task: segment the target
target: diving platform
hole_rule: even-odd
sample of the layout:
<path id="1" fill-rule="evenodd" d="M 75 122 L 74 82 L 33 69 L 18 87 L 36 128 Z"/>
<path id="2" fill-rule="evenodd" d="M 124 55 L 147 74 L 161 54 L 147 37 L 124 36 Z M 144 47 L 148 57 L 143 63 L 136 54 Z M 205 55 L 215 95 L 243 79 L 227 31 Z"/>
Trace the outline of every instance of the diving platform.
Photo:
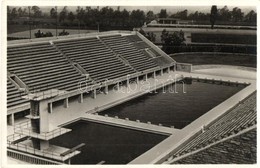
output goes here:
<path id="1" fill-rule="evenodd" d="M 33 130 L 34 129 L 31 124 L 30 120 L 27 120 L 27 121 L 17 124 L 14 127 L 14 133 L 18 134 L 35 138 L 43 140 L 48 140 L 52 139 L 69 132 L 71 131 L 71 129 L 63 128 L 64 127 L 59 127 L 48 132 L 40 132 L 38 133 Z"/>
<path id="2" fill-rule="evenodd" d="M 54 145 L 49 145 L 48 149 L 40 150 L 32 147 L 32 143 L 30 140 L 26 140 L 24 141 L 19 143 L 13 144 L 15 143 L 8 143 L 8 148 L 18 150 L 22 152 L 24 152 L 47 158 L 50 159 L 51 159 L 64 162 L 65 161 L 81 153 L 80 151 L 63 147 Z M 71 152 L 68 152 L 69 151 Z"/>

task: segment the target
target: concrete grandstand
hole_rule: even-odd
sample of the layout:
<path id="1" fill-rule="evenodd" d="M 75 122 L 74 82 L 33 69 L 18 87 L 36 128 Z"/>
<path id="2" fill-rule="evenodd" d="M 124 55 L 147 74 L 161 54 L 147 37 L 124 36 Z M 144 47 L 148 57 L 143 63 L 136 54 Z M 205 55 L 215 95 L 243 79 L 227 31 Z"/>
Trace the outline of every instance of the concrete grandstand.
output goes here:
<path id="1" fill-rule="evenodd" d="M 225 73 L 218 70 L 224 67 L 219 66 L 207 67 L 197 66 L 193 67 L 192 64 L 177 62 L 155 45 L 139 33 L 135 31 L 111 31 L 109 32 L 94 33 L 66 36 L 27 40 L 9 41 L 7 48 L 7 118 L 8 122 L 7 153 L 9 157 L 33 164 L 71 164 L 70 159 L 77 155 L 81 155 L 80 145 L 73 148 L 64 147 L 51 144 L 51 139 L 73 131 L 62 126 L 81 120 L 103 123 L 117 127 L 128 128 L 167 135 L 166 139 L 131 160 L 128 164 L 165 164 L 196 163 L 256 163 L 256 84 L 255 69 L 239 68 L 226 65 Z M 200 82 L 223 85 L 242 85 L 246 87 L 181 129 L 154 124 L 150 122 L 144 123 L 138 120 L 132 121 L 127 118 L 123 119 L 99 115 L 97 113 L 123 103 L 169 84 L 182 80 L 187 78 Z M 241 72 L 241 76 L 232 75 L 235 69 Z M 206 160 L 200 159 L 211 153 L 211 158 Z M 223 158 L 223 154 L 229 155 L 228 160 Z M 145 87 L 145 82 L 149 82 L 149 88 Z M 114 88 L 123 92 L 113 92 Z M 105 164 L 104 160 L 95 164 Z M 175 80 L 169 80 L 173 75 Z M 128 90 L 132 87 L 137 89 Z M 227 75 L 228 71 L 232 72 Z"/>

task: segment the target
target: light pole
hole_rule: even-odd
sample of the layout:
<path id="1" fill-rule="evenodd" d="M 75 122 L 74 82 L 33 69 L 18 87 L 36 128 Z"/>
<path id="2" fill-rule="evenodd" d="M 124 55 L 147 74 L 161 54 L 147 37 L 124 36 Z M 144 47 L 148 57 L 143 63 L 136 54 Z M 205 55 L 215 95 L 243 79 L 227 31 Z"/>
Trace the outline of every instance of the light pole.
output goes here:
<path id="1" fill-rule="evenodd" d="M 29 12 L 29 34 L 31 40 L 31 22 L 30 9 L 32 7 L 28 6 Z"/>
<path id="2" fill-rule="evenodd" d="M 57 32 L 58 20 L 58 15 L 57 6 L 55 6 L 56 14 L 56 38 L 57 36 Z"/>

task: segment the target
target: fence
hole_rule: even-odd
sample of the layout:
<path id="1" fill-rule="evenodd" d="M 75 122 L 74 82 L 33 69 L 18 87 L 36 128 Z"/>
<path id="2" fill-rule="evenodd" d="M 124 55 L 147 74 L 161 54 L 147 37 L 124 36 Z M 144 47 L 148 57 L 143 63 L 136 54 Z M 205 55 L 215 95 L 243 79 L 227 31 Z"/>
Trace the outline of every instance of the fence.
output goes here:
<path id="1" fill-rule="evenodd" d="M 9 149 L 7 149 L 7 156 L 11 157 L 12 158 L 20 160 L 26 162 L 33 164 L 39 164 L 56 165 L 64 165 L 64 163 L 59 162 L 50 160 L 43 158 L 42 158 L 28 154 L 24 153 Z"/>

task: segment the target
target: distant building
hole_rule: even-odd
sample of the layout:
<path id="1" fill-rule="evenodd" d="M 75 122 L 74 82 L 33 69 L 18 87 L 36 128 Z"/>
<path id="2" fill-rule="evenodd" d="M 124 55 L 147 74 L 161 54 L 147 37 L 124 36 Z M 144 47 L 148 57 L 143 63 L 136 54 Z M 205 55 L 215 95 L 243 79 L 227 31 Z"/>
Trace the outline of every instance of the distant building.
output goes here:
<path id="1" fill-rule="evenodd" d="M 157 19 L 150 22 L 149 24 L 143 26 L 146 27 L 160 26 L 164 26 L 165 24 L 165 26 L 176 25 L 190 25 L 194 23 L 194 21 L 192 20 L 182 20 L 178 18 L 157 18 Z"/>

